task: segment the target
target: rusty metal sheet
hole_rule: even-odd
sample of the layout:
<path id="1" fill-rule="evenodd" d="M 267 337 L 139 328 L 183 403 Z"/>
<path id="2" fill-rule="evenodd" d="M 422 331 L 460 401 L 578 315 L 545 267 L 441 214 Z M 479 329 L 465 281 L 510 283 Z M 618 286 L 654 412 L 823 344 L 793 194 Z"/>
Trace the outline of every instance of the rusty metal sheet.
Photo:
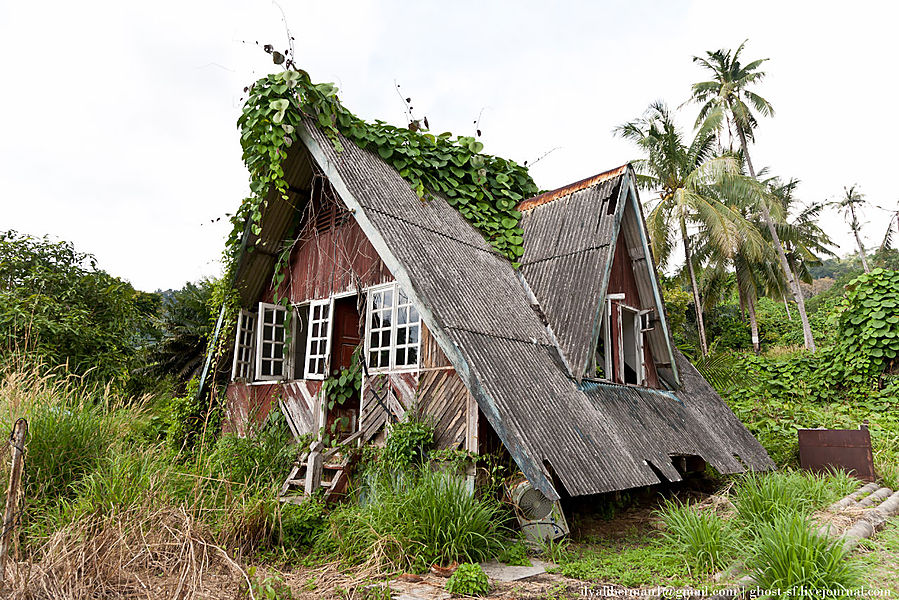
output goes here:
<path id="1" fill-rule="evenodd" d="M 869 431 L 865 426 L 858 429 L 846 430 L 824 429 L 799 429 L 798 434 L 801 469 L 821 472 L 836 468 L 842 469 L 865 481 L 874 481 L 876 477 L 874 470 L 872 447 Z"/>

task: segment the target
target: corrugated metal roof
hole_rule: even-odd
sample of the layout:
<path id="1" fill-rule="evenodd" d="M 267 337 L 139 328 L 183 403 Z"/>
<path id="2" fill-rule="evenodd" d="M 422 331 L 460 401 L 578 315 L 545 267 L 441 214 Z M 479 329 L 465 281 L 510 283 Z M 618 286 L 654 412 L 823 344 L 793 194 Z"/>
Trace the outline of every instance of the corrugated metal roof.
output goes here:
<path id="1" fill-rule="evenodd" d="M 603 291 L 603 273 L 611 257 L 616 207 L 609 210 L 610 202 L 617 202 L 624 172 L 617 168 L 615 174 L 597 180 L 588 187 L 581 187 L 563 195 L 554 196 L 553 201 L 533 204 L 523 212 L 521 226 L 524 232 L 524 253 L 521 258 L 521 271 L 539 302 L 557 338 L 573 376 L 583 378 L 594 334 L 594 324 Z"/>
<path id="2" fill-rule="evenodd" d="M 426 324 L 477 401 L 483 412 L 528 479 L 551 498 L 557 496 L 553 476 L 572 495 L 591 494 L 659 483 L 656 470 L 672 481 L 680 478 L 668 455 L 689 453 L 701 456 L 723 473 L 741 471 L 744 467 L 732 457 L 737 453 L 749 468 L 763 469 L 772 466 L 769 457 L 710 387 L 689 367 L 685 385 L 676 398 L 669 393 L 624 386 L 589 386 L 580 390 L 561 365 L 555 338 L 538 316 L 541 311 L 561 315 L 579 310 L 575 293 L 590 282 L 574 280 L 559 302 L 537 307 L 510 262 L 494 253 L 482 236 L 441 197 L 422 202 L 398 173 L 373 154 L 343 139 L 343 152 L 336 152 L 331 142 L 312 125 L 299 133 L 312 156 L 340 194 L 390 270 L 415 300 Z M 607 261 L 609 224 L 599 214 L 577 214 L 578 207 L 604 201 L 615 190 L 611 175 L 602 180 L 565 194 L 566 204 L 535 219 L 528 227 L 565 223 L 581 232 L 527 248 L 522 271 L 540 262 L 561 264 L 558 247 L 576 255 L 586 273 Z M 538 271 L 530 271 L 540 289 Z"/>

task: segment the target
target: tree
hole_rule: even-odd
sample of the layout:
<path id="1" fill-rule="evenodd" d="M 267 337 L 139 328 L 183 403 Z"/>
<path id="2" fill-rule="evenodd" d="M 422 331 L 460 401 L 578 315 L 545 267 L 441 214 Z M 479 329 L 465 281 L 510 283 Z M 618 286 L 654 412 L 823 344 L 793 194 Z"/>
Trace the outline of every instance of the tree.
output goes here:
<path id="1" fill-rule="evenodd" d="M 11 231 L 0 232 L 0 357 L 6 362 L 23 358 L 39 362 L 51 368 L 67 364 L 68 371 L 101 383 L 124 384 L 137 361 L 138 350 L 150 335 L 149 316 L 156 310 L 158 299 L 155 295 L 136 291 L 130 284 L 99 269 L 92 255 L 78 252 L 71 243 L 34 237 Z"/>
<path id="2" fill-rule="evenodd" d="M 188 282 L 179 290 L 169 290 L 161 294 L 161 307 L 155 320 L 158 333 L 154 340 L 148 345 L 145 365 L 143 371 L 155 378 L 173 378 L 178 388 L 183 388 L 191 378 L 199 374 L 202 368 L 207 342 L 212 330 L 213 317 L 210 304 L 215 282 L 207 279 L 203 279 L 195 283 Z"/>
<path id="3" fill-rule="evenodd" d="M 759 122 L 753 110 L 764 116 L 774 115 L 774 109 L 768 101 L 748 88 L 765 78 L 765 72 L 759 68 L 768 59 L 759 59 L 743 65 L 740 60 L 740 55 L 745 45 L 745 41 L 733 52 L 724 49 L 706 53 L 706 57 L 693 57 L 694 62 L 712 73 L 712 79 L 694 84 L 692 88 L 692 99 L 701 105 L 697 126 L 705 122 L 706 117 L 716 111 L 723 111 L 727 116 L 726 123 L 729 134 L 732 130 L 737 134 L 745 163 L 752 178 L 756 179 L 756 173 L 749 154 L 748 141 L 754 141 L 754 130 Z M 796 302 L 802 323 L 805 345 L 811 351 L 815 351 L 815 344 L 806 312 L 804 298 L 798 282 L 792 273 L 774 221 L 764 198 L 760 198 L 757 208 L 768 230 L 786 280 Z M 724 128 L 725 122 L 721 119 L 718 126 Z"/>
<path id="4" fill-rule="evenodd" d="M 844 188 L 844 195 L 842 199 L 834 203 L 844 211 L 845 216 L 849 218 L 849 224 L 856 240 L 860 259 L 865 274 L 870 272 L 866 257 L 866 252 L 860 236 L 860 231 L 861 227 L 856 210 L 865 204 L 865 198 L 863 194 L 857 190 L 857 186 L 854 185 L 849 188 Z"/>
<path id="5" fill-rule="evenodd" d="M 658 102 L 651 105 L 642 117 L 614 128 L 615 134 L 635 142 L 648 157 L 634 162 L 640 188 L 659 191 L 659 200 L 649 213 L 647 224 L 655 258 L 660 268 L 666 265 L 677 242 L 682 243 L 696 311 L 702 355 L 708 352 L 702 304 L 698 286 L 693 248 L 695 243 L 687 231 L 689 227 L 698 226 L 702 238 L 721 255 L 730 256 L 742 244 L 747 225 L 739 212 L 718 198 L 742 196 L 752 184 L 740 172 L 739 162 L 734 156 L 714 154 L 716 133 L 722 113 L 713 111 L 702 124 L 691 142 L 686 144 L 665 103 Z"/>

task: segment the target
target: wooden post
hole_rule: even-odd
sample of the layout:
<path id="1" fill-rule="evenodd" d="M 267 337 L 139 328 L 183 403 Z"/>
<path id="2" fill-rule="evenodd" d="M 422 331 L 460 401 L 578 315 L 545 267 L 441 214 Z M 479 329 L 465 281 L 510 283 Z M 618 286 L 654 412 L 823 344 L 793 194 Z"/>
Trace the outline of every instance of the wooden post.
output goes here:
<path id="1" fill-rule="evenodd" d="M 20 485 L 24 468 L 24 445 L 28 427 L 26 419 L 18 419 L 15 424 L 10 442 L 12 446 L 10 483 L 7 494 L 2 533 L 0 537 L 0 589 L 5 582 L 5 572 L 9 549 L 16 518 L 16 512 Z"/>
<path id="2" fill-rule="evenodd" d="M 310 452 L 307 461 L 307 466 L 304 489 L 306 496 L 312 496 L 314 492 L 320 488 L 321 484 L 323 461 L 322 451 L 325 447 L 320 441 L 314 441 L 310 447 Z"/>

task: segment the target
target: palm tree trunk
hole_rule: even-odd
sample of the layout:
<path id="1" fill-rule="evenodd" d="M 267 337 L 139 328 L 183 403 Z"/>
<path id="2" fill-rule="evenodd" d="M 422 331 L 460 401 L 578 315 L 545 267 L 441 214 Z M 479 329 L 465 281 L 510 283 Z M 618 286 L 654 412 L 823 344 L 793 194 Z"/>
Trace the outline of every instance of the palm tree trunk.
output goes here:
<path id="1" fill-rule="evenodd" d="M 862 265 L 865 273 L 870 273 L 866 258 L 865 249 L 859 235 L 859 228 L 855 209 L 853 204 L 849 203 L 849 207 L 852 215 L 851 227 L 856 240 Z"/>
<path id="2" fill-rule="evenodd" d="M 759 331 L 755 305 L 755 300 L 750 294 L 747 298 L 747 308 L 749 316 L 752 343 L 755 354 L 760 354 L 760 344 Z"/>
<path id="3" fill-rule="evenodd" d="M 792 321 L 792 316 L 788 304 L 786 297 L 782 293 L 782 297 L 785 307 L 788 318 L 788 320 Z"/>
<path id="4" fill-rule="evenodd" d="M 798 281 L 794 276 L 786 257 L 783 247 L 771 216 L 766 206 L 762 202 L 760 205 L 761 213 L 769 231 L 783 271 L 796 302 L 802 324 L 805 347 L 813 353 L 816 349 L 805 307 L 804 297 Z M 742 128 L 738 124 L 737 128 L 745 160 L 751 176 L 755 179 L 756 175 L 749 155 L 747 141 Z"/>
<path id="5" fill-rule="evenodd" d="M 704 324 L 702 304 L 701 304 L 697 282 L 694 270 L 685 220 L 681 216 L 680 225 L 685 254 L 686 262 L 690 278 L 696 313 L 699 333 L 702 356 L 708 356 L 708 349 Z"/>

